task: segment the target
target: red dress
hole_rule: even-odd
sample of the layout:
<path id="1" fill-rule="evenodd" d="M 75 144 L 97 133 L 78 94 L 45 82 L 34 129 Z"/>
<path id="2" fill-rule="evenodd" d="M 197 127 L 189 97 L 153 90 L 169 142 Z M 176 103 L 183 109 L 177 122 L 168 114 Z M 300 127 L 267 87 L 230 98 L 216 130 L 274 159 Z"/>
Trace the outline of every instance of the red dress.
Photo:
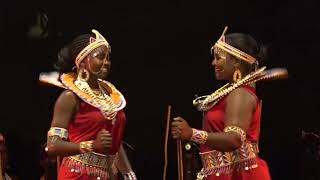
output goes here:
<path id="1" fill-rule="evenodd" d="M 113 139 L 111 148 L 109 152 L 110 155 L 115 155 L 118 151 L 122 141 L 123 137 L 124 128 L 126 123 L 126 119 L 125 114 L 122 110 L 118 111 L 116 118 L 114 122 L 105 119 L 100 110 L 84 102 L 81 102 L 79 110 L 76 114 L 74 120 L 70 123 L 69 128 L 69 142 L 81 143 L 79 142 L 84 141 L 94 140 L 97 134 L 100 130 L 105 129 L 111 133 Z M 105 174 L 106 169 L 92 167 L 79 163 L 76 158 L 70 159 L 69 157 L 65 157 L 60 168 L 59 173 L 58 180 L 93 180 L 102 179 L 106 180 L 107 178 Z M 102 166 L 106 166 L 105 158 L 102 157 L 96 154 L 90 154 L 90 163 L 97 164 L 97 163 Z M 70 156 L 80 158 L 78 160 L 89 157 Z"/>
<path id="2" fill-rule="evenodd" d="M 260 123 L 261 105 L 256 95 L 255 89 L 245 86 L 244 87 L 247 91 L 256 97 L 257 105 L 256 111 L 252 114 L 252 121 L 249 130 L 246 135 L 247 141 L 241 148 L 241 150 L 237 150 L 233 152 L 229 153 L 216 151 L 212 149 L 206 145 L 201 145 L 201 154 L 204 167 L 209 171 L 206 172 L 212 172 L 207 174 L 207 180 L 271 180 L 266 162 L 259 158 L 258 157 L 258 150 L 257 146 L 259 139 L 260 127 Z M 203 130 L 210 132 L 223 132 L 225 125 L 225 120 L 226 96 L 222 99 L 213 107 L 208 111 L 204 113 L 204 123 Z M 207 156 L 211 153 L 211 157 Z M 249 149 L 247 153 L 246 151 Z"/>

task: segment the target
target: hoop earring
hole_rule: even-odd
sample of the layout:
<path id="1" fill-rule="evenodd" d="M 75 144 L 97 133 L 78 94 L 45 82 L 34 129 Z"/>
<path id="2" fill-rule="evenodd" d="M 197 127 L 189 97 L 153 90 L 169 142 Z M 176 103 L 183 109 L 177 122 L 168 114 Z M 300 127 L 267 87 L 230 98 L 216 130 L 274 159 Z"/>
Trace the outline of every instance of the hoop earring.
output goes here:
<path id="1" fill-rule="evenodd" d="M 83 68 L 84 69 L 80 69 L 78 73 L 78 78 L 79 80 L 87 82 L 88 81 L 90 76 L 89 71 Z"/>
<path id="2" fill-rule="evenodd" d="M 233 75 L 233 81 L 236 82 L 237 82 L 242 79 L 242 75 L 240 70 L 238 69 L 236 69 Z"/>

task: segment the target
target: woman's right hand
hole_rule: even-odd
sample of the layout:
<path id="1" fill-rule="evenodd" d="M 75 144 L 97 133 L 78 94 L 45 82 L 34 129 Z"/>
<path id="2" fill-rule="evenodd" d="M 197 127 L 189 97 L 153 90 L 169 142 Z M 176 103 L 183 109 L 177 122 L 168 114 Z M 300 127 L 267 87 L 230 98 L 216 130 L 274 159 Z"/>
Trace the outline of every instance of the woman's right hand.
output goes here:
<path id="1" fill-rule="evenodd" d="M 104 154 L 108 154 L 109 147 L 110 149 L 112 145 L 112 137 L 109 131 L 102 129 L 97 135 L 97 136 L 93 143 L 93 150 L 96 152 Z"/>
<path id="2" fill-rule="evenodd" d="M 174 139 L 189 140 L 192 136 L 193 131 L 191 127 L 189 125 L 186 120 L 181 117 L 176 117 L 172 123 L 172 136 Z"/>

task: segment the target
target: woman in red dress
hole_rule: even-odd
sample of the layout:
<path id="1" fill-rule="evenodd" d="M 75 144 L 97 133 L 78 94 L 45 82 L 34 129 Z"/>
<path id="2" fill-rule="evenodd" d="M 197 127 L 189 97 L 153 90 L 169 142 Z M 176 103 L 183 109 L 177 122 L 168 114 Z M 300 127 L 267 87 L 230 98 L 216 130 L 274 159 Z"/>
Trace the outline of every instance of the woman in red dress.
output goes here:
<path id="1" fill-rule="evenodd" d="M 271 180 L 267 164 L 258 155 L 259 151 L 258 147 L 260 124 L 261 105 L 256 94 L 254 82 L 266 78 L 265 67 L 258 69 L 259 62 L 262 58 L 260 49 L 255 41 L 251 36 L 244 34 L 236 33 L 225 35 L 226 30 L 212 48 L 212 52 L 214 56 L 212 64 L 215 71 L 216 80 L 226 80 L 230 82 L 210 95 L 197 98 L 193 103 L 198 109 L 203 112 L 203 130 L 191 128 L 183 118 L 179 117 L 175 118 L 172 124 L 172 134 L 174 139 L 190 140 L 200 144 L 200 155 L 202 159 L 203 168 L 197 175 L 197 179 L 218 180 Z"/>
<path id="2" fill-rule="evenodd" d="M 50 130 L 48 131 L 47 150 L 49 155 L 58 155 L 63 157 L 58 176 L 58 180 L 87 180 L 91 179 L 108 180 L 114 180 L 119 170 L 126 180 L 135 180 L 136 178 L 122 146 L 123 133 L 126 122 L 126 118 L 123 109 L 126 104 L 124 97 L 110 82 L 104 80 L 110 72 L 111 64 L 110 58 L 111 48 L 109 44 L 103 36 L 97 30 L 92 30 L 92 34 L 85 34 L 79 36 L 61 50 L 58 55 L 58 60 L 55 67 L 59 70 L 59 75 L 60 81 L 49 76 L 40 76 L 41 81 L 54 84 L 65 89 L 56 101 Z"/>

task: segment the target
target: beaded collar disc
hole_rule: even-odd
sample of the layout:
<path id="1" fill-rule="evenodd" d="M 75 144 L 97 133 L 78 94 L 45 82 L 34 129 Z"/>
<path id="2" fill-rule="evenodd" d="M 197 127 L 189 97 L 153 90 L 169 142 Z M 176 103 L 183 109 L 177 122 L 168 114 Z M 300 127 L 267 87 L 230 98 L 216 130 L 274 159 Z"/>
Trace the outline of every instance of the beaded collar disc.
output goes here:
<path id="1" fill-rule="evenodd" d="M 82 81 L 76 78 L 77 77 L 75 73 L 65 73 L 67 74 L 62 74 L 60 78 L 63 85 L 68 89 L 72 91 L 80 98 L 87 103 L 99 109 L 103 115 L 107 120 L 114 120 L 116 116 L 118 111 L 119 111 L 125 107 L 126 103 L 125 99 L 121 92 L 116 89 L 115 86 L 110 83 L 110 82 L 99 79 L 98 82 L 101 90 L 101 94 L 100 95 L 96 95 L 85 81 Z"/>
<path id="2" fill-rule="evenodd" d="M 287 70 L 284 68 L 276 68 L 268 70 L 264 70 L 267 68 L 263 67 L 249 74 L 237 82 L 230 84 L 229 83 L 225 85 L 211 94 L 199 97 L 193 100 L 193 105 L 196 106 L 199 111 L 207 111 L 209 110 L 217 104 L 222 98 L 226 96 L 230 93 L 237 88 L 242 86 L 247 85 L 254 83 L 258 81 L 266 80 L 283 79 L 287 78 L 288 74 Z"/>

